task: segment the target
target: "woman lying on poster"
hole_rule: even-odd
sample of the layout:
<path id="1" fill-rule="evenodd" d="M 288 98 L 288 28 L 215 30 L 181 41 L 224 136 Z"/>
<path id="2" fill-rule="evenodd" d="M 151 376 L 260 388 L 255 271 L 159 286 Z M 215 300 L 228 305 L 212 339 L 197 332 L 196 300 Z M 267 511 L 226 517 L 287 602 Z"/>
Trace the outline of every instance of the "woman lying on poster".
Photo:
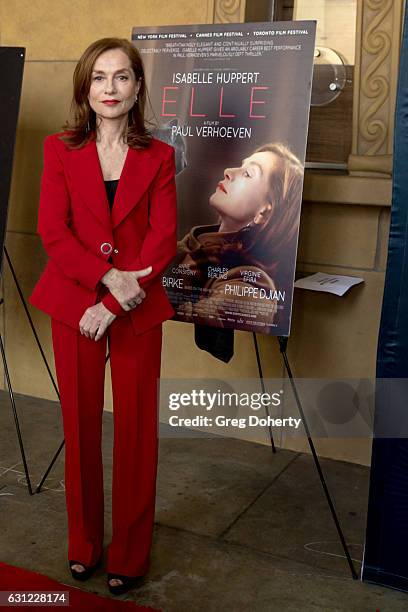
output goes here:
<path id="1" fill-rule="evenodd" d="M 194 227 L 178 244 L 178 257 L 171 270 L 173 288 L 168 290 L 179 320 L 220 327 L 231 327 L 252 331 L 288 335 L 289 329 L 304 169 L 298 158 L 285 146 L 279 143 L 264 144 L 243 161 L 241 167 L 225 169 L 224 176 L 209 199 L 209 205 L 219 213 L 219 224 Z"/>

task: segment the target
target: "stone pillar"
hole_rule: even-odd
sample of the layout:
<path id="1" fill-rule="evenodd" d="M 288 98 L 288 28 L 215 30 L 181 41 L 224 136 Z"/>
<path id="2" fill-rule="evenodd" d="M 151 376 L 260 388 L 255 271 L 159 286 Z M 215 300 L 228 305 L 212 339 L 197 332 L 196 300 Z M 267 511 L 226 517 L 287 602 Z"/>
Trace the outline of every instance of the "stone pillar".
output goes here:
<path id="1" fill-rule="evenodd" d="M 354 80 L 353 123 L 353 136 L 352 151 L 348 160 L 349 174 L 371 176 L 392 177 L 392 161 L 394 118 L 397 84 L 404 0 L 357 0 L 356 58 Z"/>
<path id="2" fill-rule="evenodd" d="M 246 0 L 208 0 L 208 12 L 212 11 L 212 18 L 208 21 L 215 23 L 236 23 L 245 21 L 245 10 Z"/>

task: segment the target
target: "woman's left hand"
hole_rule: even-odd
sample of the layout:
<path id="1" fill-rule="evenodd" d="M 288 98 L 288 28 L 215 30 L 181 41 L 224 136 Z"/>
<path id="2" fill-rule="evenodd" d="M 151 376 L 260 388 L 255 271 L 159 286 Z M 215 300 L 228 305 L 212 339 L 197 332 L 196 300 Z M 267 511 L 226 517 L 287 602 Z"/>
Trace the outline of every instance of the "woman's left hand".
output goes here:
<path id="1" fill-rule="evenodd" d="M 116 315 L 112 313 L 106 308 L 102 302 L 100 302 L 88 308 L 87 308 L 79 323 L 79 326 L 81 334 L 86 336 L 91 339 L 98 340 L 102 337 L 108 327 L 116 317 Z"/>

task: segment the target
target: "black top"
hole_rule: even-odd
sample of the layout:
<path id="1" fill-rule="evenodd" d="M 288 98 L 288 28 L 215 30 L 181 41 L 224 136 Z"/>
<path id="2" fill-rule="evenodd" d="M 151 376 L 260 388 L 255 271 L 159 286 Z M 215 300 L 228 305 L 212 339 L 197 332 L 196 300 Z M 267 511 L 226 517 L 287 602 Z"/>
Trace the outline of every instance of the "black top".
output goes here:
<path id="1" fill-rule="evenodd" d="M 106 189 L 108 199 L 110 208 L 111 210 L 113 204 L 116 191 L 119 180 L 119 179 L 115 180 L 106 180 L 104 181 Z"/>

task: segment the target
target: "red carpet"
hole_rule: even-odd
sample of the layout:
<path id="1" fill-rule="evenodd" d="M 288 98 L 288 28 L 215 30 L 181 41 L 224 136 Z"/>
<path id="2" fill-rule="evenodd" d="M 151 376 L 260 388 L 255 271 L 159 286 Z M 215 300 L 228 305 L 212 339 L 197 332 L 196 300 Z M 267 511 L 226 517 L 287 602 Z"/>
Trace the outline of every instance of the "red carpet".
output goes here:
<path id="1" fill-rule="evenodd" d="M 40 610 L 44 612 L 48 609 L 59 610 L 75 610 L 80 612 L 87 611 L 113 612 L 140 611 L 157 611 L 156 609 L 140 606 L 132 602 L 106 597 L 102 597 L 58 582 L 40 574 L 29 571 L 0 562 L 0 591 L 48 591 L 55 592 L 62 591 L 69 592 L 69 606 L 38 605 L 10 606 L 10 608 L 33 610 Z"/>

